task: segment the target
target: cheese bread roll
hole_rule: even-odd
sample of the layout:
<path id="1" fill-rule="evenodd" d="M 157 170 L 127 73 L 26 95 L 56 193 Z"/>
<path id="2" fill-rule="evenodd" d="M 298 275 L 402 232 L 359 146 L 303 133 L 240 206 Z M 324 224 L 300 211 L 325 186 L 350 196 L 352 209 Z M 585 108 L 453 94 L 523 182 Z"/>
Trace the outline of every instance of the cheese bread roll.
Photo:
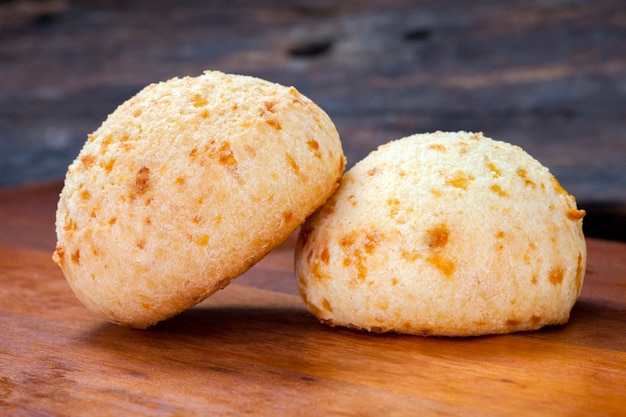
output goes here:
<path id="1" fill-rule="evenodd" d="M 381 146 L 346 173 L 337 192 L 302 225 L 296 249 L 296 273 L 300 292 L 310 311 L 323 322 L 333 326 L 344 326 L 376 332 L 393 332 L 424 335 L 465 336 L 504 333 L 538 328 L 567 322 L 571 309 L 580 293 L 586 266 L 586 248 L 582 228 L 583 210 L 578 210 L 574 198 L 564 190 L 546 168 L 517 146 L 492 140 L 479 133 L 457 132 L 437 132 L 411 136 Z"/>

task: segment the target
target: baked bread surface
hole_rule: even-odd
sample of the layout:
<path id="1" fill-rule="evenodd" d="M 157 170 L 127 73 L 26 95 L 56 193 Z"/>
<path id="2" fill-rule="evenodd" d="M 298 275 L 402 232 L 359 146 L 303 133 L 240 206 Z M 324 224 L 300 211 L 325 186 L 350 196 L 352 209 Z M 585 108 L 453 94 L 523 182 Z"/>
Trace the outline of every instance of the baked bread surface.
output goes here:
<path id="1" fill-rule="evenodd" d="M 310 311 L 322 321 L 333 326 L 344 326 L 376 332 L 393 332 L 423 335 L 464 336 L 505 333 L 565 323 L 582 288 L 586 262 L 586 248 L 582 228 L 583 210 L 578 210 L 574 198 L 565 191 L 545 167 L 517 146 L 487 138 L 480 133 L 460 132 L 437 132 L 410 136 L 381 146 L 347 172 L 335 194 L 302 225 L 296 248 L 296 273 L 300 292 Z"/>
<path id="2" fill-rule="evenodd" d="M 247 270 L 298 227 L 337 188 L 345 163 L 340 138 L 332 122 L 325 112 L 295 89 L 248 76 L 207 72 L 198 77 L 176 78 L 148 86 L 117 108 L 88 139 L 75 161 L 69 167 L 58 205 L 56 224 L 58 243 L 53 258 L 61 267 L 73 291 L 84 304 L 113 322 L 134 327 L 145 328 L 195 305 Z"/>

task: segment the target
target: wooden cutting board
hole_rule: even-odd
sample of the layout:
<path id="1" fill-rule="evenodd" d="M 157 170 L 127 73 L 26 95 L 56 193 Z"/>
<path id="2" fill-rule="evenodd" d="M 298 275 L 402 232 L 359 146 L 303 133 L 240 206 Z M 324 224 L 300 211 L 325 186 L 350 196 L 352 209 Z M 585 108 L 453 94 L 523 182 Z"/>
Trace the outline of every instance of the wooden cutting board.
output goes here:
<path id="1" fill-rule="evenodd" d="M 474 338 L 428 338 L 398 335 L 379 335 L 328 327 L 317 322 L 305 309 L 299 297 L 235 284 L 194 308 L 149 330 L 134 330 L 107 323 L 84 308 L 72 294 L 59 269 L 51 261 L 47 252 L 0 246 L 0 415 L 90 415 L 177 416 L 200 415 L 403 415 L 408 414 L 457 415 L 624 415 L 626 408 L 626 268 L 623 256 L 626 245 L 592 240 L 585 286 L 568 325 L 533 332 Z M 271 265 L 259 264 L 248 273 L 247 281 L 272 272 Z"/>

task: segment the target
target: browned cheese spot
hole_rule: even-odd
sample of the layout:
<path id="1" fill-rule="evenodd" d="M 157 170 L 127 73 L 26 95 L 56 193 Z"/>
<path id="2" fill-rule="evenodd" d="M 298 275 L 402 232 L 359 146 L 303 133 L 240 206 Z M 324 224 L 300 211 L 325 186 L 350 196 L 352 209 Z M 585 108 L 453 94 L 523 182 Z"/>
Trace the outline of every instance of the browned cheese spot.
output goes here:
<path id="1" fill-rule="evenodd" d="M 335 205 L 336 201 L 333 201 L 329 200 L 329 202 L 322 208 L 320 212 L 323 216 L 323 217 L 327 218 L 331 216 L 335 213 Z"/>
<path id="2" fill-rule="evenodd" d="M 299 174 L 299 167 L 292 155 L 290 153 L 286 153 L 285 156 L 287 161 L 289 165 L 293 170 L 296 174 Z"/>
<path id="3" fill-rule="evenodd" d="M 498 239 L 502 239 L 505 237 L 505 233 L 502 231 L 498 231 L 495 235 L 496 238 Z M 504 248 L 504 247 L 503 243 L 499 242 L 496 245 L 496 250 L 503 250 Z"/>
<path id="4" fill-rule="evenodd" d="M 455 270 L 455 265 L 454 261 L 450 258 L 438 253 L 434 253 L 436 254 L 431 255 L 426 258 L 426 261 L 430 263 L 446 276 L 448 277 L 452 276 Z"/>
<path id="5" fill-rule="evenodd" d="M 367 175 L 370 176 L 374 176 L 377 172 L 378 171 L 377 167 L 374 167 L 372 168 L 367 171 Z"/>
<path id="6" fill-rule="evenodd" d="M 568 220 L 569 219 L 573 221 L 576 221 L 580 220 L 584 218 L 586 214 L 586 210 L 579 210 L 572 208 L 567 213 Z"/>
<path id="7" fill-rule="evenodd" d="M 320 266 L 318 262 L 313 262 L 311 265 L 311 269 L 310 271 L 312 276 L 315 280 L 320 281 L 324 280 L 326 277 L 322 272 L 320 268 Z"/>
<path id="8" fill-rule="evenodd" d="M 259 113 L 261 117 L 263 117 L 266 123 L 273 128 L 281 131 L 282 127 L 279 121 L 272 117 L 267 117 L 268 115 L 277 113 L 275 107 L 277 103 L 272 101 L 270 102 L 265 102 L 263 107 L 259 109 Z"/>
<path id="9" fill-rule="evenodd" d="M 237 163 L 233 152 L 230 146 L 230 142 L 226 141 L 220 145 L 220 147 L 218 150 L 218 160 L 220 164 L 228 166 L 235 166 Z"/>
<path id="10" fill-rule="evenodd" d="M 293 219 L 293 215 L 292 211 L 286 211 L 282 213 L 282 216 L 285 223 L 289 224 L 292 220 Z"/>
<path id="11" fill-rule="evenodd" d="M 192 100 L 193 106 L 196 107 L 202 107 L 207 105 L 208 103 L 208 101 L 200 94 L 196 93 L 193 97 Z"/>
<path id="12" fill-rule="evenodd" d="M 329 312 L 331 312 L 332 314 L 333 310 L 332 307 L 329 302 L 325 297 L 322 301 L 322 307 Z"/>
<path id="13" fill-rule="evenodd" d="M 487 165 L 488 169 L 492 172 L 494 178 L 497 178 L 501 176 L 501 170 L 497 168 L 493 162 L 489 161 L 488 160 Z"/>
<path id="14" fill-rule="evenodd" d="M 330 255 L 328 247 L 324 247 L 324 248 L 320 255 L 320 260 L 326 264 L 328 264 L 330 259 Z"/>
<path id="15" fill-rule="evenodd" d="M 416 261 L 417 259 L 421 258 L 421 255 L 416 251 L 412 251 L 402 250 L 401 253 L 401 258 L 405 260 L 412 263 Z"/>
<path id="16" fill-rule="evenodd" d="M 195 147 L 190 151 L 189 156 L 192 161 L 195 161 L 198 155 L 198 149 Z"/>
<path id="17" fill-rule="evenodd" d="M 505 324 L 507 326 L 517 326 L 521 324 L 521 321 L 516 319 L 506 319 Z"/>
<path id="18" fill-rule="evenodd" d="M 72 219 L 68 217 L 65 222 L 63 228 L 66 233 L 68 237 L 71 237 L 77 229 L 77 225 Z"/>
<path id="19" fill-rule="evenodd" d="M 197 245 L 202 246 L 207 246 L 209 242 L 209 236 L 205 234 L 204 234 L 196 237 L 195 242 Z"/>
<path id="20" fill-rule="evenodd" d="M 371 254 L 372 254 L 381 239 L 380 235 L 376 232 L 374 232 L 376 231 L 366 232 L 364 242 L 364 246 L 366 253 Z"/>
<path id="21" fill-rule="evenodd" d="M 89 200 L 91 197 L 91 193 L 87 190 L 82 190 L 80 194 L 80 198 L 83 200 Z"/>
<path id="22" fill-rule="evenodd" d="M 184 185 L 185 183 L 185 178 L 181 177 L 177 177 L 175 181 L 176 184 L 179 185 Z"/>
<path id="23" fill-rule="evenodd" d="M 92 154 L 86 154 L 81 157 L 80 160 L 85 167 L 85 168 L 89 169 L 94 163 L 96 159 L 96 157 Z"/>
<path id="24" fill-rule="evenodd" d="M 524 182 L 525 186 L 528 186 L 535 189 L 536 185 L 533 181 L 528 178 L 527 174 L 527 170 L 526 170 L 522 168 L 517 168 L 516 173 Z"/>
<path id="25" fill-rule="evenodd" d="M 88 136 L 88 143 L 90 143 L 94 141 L 95 139 L 95 135 L 91 134 L 86 135 Z"/>
<path id="26" fill-rule="evenodd" d="M 111 172 L 116 161 L 116 159 L 115 158 L 111 158 L 105 162 L 101 162 L 100 165 L 105 171 L 106 173 L 110 173 Z"/>
<path id="27" fill-rule="evenodd" d="M 363 281 L 366 279 L 367 275 L 367 269 L 366 267 L 363 263 L 363 259 L 362 254 L 360 250 L 354 250 L 354 255 L 357 260 L 357 275 L 359 279 L 359 280 Z"/>
<path id="28" fill-rule="evenodd" d="M 76 264 L 79 265 L 80 265 L 80 249 L 76 249 L 71 255 L 71 261 Z"/>
<path id="29" fill-rule="evenodd" d="M 533 275 L 531 279 L 531 284 L 536 285 L 537 285 L 538 281 L 538 279 L 537 275 Z"/>
<path id="30" fill-rule="evenodd" d="M 397 278 L 393 277 L 395 278 L 392 278 L 391 283 L 392 286 L 396 286 L 398 283 L 398 282 Z"/>
<path id="31" fill-rule="evenodd" d="M 440 197 L 444 194 L 439 190 L 435 189 L 431 189 L 430 192 L 433 196 L 438 197 Z"/>
<path id="32" fill-rule="evenodd" d="M 100 150 L 101 154 L 105 155 L 104 154 L 106 153 L 109 146 L 112 143 L 113 139 L 112 135 L 108 134 L 103 138 Z"/>
<path id="33" fill-rule="evenodd" d="M 348 255 L 342 263 L 346 266 L 355 264 L 357 269 L 357 276 L 359 280 L 364 281 L 367 275 L 367 268 L 363 264 L 364 256 L 362 251 L 359 247 L 353 248 L 357 237 L 357 232 L 351 232 L 350 234 L 342 237 L 339 242 L 343 249 Z M 372 234 L 369 238 L 365 237 L 364 247 L 366 251 L 372 251 L 377 242 L 377 238 Z"/>
<path id="34" fill-rule="evenodd" d="M 569 193 L 563 188 L 562 187 L 557 179 L 553 176 L 551 178 L 552 183 L 556 192 L 567 196 Z"/>
<path id="35" fill-rule="evenodd" d="M 150 170 L 146 167 L 142 167 L 136 174 L 135 182 L 133 191 L 131 193 L 131 198 L 141 195 L 145 194 L 149 190 L 150 184 Z"/>
<path id="36" fill-rule="evenodd" d="M 266 111 L 270 113 L 274 113 L 276 112 L 275 107 L 277 103 L 273 101 L 269 101 L 271 102 L 265 102 L 264 104 Z"/>
<path id="37" fill-rule="evenodd" d="M 584 267 L 582 259 L 582 253 L 578 253 L 577 263 L 577 267 L 575 281 L 576 286 L 577 294 L 580 294 L 581 289 L 584 275 Z"/>
<path id="38" fill-rule="evenodd" d="M 273 119 L 266 119 L 266 123 L 273 128 L 277 130 L 281 130 L 282 129 L 282 125 L 277 120 Z"/>
<path id="39" fill-rule="evenodd" d="M 357 203 L 356 198 L 354 194 L 352 194 L 347 197 L 347 198 L 350 203 L 353 207 L 357 205 Z"/>
<path id="40" fill-rule="evenodd" d="M 117 218 L 115 217 L 113 217 L 109 219 L 108 224 L 112 226 L 112 225 L 116 224 L 117 220 Z"/>
<path id="41" fill-rule="evenodd" d="M 398 209 L 400 202 L 397 198 L 392 198 L 387 200 L 387 205 L 391 207 L 390 210 L 390 216 L 393 217 L 397 216 L 399 210 Z"/>
<path id="42" fill-rule="evenodd" d="M 491 191 L 492 191 L 502 197 L 508 196 L 507 195 L 507 194 L 499 185 L 495 184 L 490 187 Z"/>
<path id="43" fill-rule="evenodd" d="M 445 184 L 449 186 L 466 190 L 471 182 L 475 179 L 472 175 L 468 174 L 463 171 L 457 171 L 450 177 L 446 178 Z"/>
<path id="44" fill-rule="evenodd" d="M 564 278 L 564 272 L 565 272 L 563 267 L 558 267 L 554 268 L 549 271 L 549 275 L 548 277 L 551 284 L 556 286 L 561 284 Z"/>
<path id="45" fill-rule="evenodd" d="M 449 242 L 449 236 L 450 232 L 445 223 L 442 223 L 427 231 L 428 237 L 428 244 L 431 249 L 436 248 L 440 248 L 444 246 Z"/>
<path id="46" fill-rule="evenodd" d="M 132 146 L 128 143 L 121 143 L 120 148 L 125 152 L 130 152 L 132 148 Z"/>
<path id="47" fill-rule="evenodd" d="M 530 319 L 531 322 L 535 325 L 539 324 L 541 321 L 541 316 L 534 314 L 533 314 Z"/>
<path id="48" fill-rule="evenodd" d="M 445 146 L 441 144 L 432 144 L 427 147 L 430 149 L 431 149 L 442 152 L 446 152 L 446 150 L 447 150 Z"/>
<path id="49" fill-rule="evenodd" d="M 471 140 L 475 140 L 478 141 L 482 139 L 482 132 L 478 132 L 480 133 L 474 133 L 470 138 Z"/>
<path id="50" fill-rule="evenodd" d="M 202 109 L 201 113 L 200 111 L 200 116 L 205 119 L 208 118 L 210 113 L 209 113 L 208 109 L 204 108 L 206 109 Z"/>
<path id="51" fill-rule="evenodd" d="M 311 139 L 307 141 L 307 144 L 312 152 L 314 153 L 315 157 L 320 158 L 321 158 L 321 153 L 319 149 L 319 144 L 315 139 Z M 340 170 L 343 171 L 343 164 L 341 164 Z"/>
<path id="52" fill-rule="evenodd" d="M 136 244 L 140 249 L 144 249 L 145 246 L 147 242 L 146 243 L 146 239 L 142 238 L 138 240 L 137 240 Z"/>
<path id="53" fill-rule="evenodd" d="M 356 233 L 352 232 L 350 235 L 344 236 L 340 239 L 340 245 L 346 249 L 354 244 L 356 239 Z"/>
<path id="54" fill-rule="evenodd" d="M 145 217 L 144 222 L 146 225 L 150 226 L 152 224 L 151 219 L 150 217 Z"/>

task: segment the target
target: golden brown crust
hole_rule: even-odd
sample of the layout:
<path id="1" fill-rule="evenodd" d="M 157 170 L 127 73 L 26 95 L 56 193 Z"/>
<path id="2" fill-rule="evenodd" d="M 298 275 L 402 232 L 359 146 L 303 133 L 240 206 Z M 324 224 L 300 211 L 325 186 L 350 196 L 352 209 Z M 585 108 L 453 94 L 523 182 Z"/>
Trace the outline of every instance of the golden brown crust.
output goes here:
<path id="1" fill-rule="evenodd" d="M 296 273 L 300 291 L 310 311 L 325 323 L 380 332 L 390 331 L 423 335 L 466 336 L 536 329 L 546 325 L 565 323 L 580 292 L 584 276 L 586 251 L 582 227 L 583 211 L 577 209 L 574 199 L 558 183 L 548 170 L 518 147 L 489 139 L 478 133 L 456 132 L 437 132 L 432 134 L 416 135 L 383 145 L 346 173 L 337 192 L 302 225 L 296 248 Z"/>
<path id="2" fill-rule="evenodd" d="M 208 72 L 198 77 L 177 78 L 149 86 L 118 107 L 88 139 L 77 158 L 69 168 L 58 206 L 56 228 L 59 241 L 53 259 L 60 265 L 76 295 L 89 307 L 114 322 L 135 327 L 147 327 L 196 304 L 248 269 L 295 230 L 314 209 L 321 205 L 336 188 L 344 168 L 345 160 L 338 134 L 331 120 L 319 107 L 296 90 L 251 77 Z"/>

